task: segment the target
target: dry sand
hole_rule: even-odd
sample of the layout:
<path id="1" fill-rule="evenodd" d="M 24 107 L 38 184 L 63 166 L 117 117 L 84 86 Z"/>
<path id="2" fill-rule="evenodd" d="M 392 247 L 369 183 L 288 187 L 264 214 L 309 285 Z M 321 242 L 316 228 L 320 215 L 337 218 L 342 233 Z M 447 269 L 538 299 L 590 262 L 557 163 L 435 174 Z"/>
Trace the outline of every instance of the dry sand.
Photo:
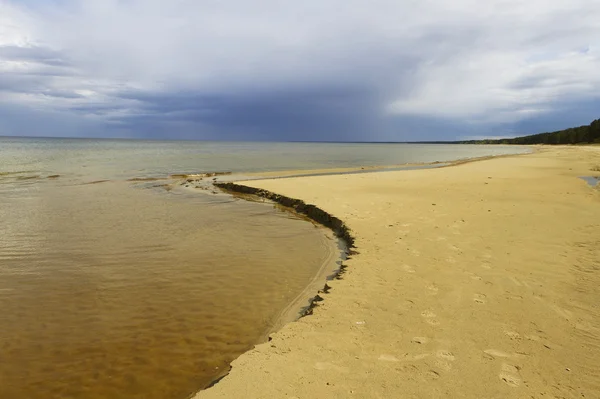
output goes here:
<path id="1" fill-rule="evenodd" d="M 600 191 L 587 185 L 577 176 L 600 174 L 589 170 L 600 165 L 600 147 L 552 147 L 533 154 L 479 161 L 441 169 L 253 181 L 243 183 L 310 202 L 344 220 L 353 231 L 359 253 L 346 263 L 349 267 L 342 280 L 331 281 L 332 289 L 312 315 L 286 325 L 271 340 L 236 359 L 231 374 L 212 388 L 197 394 L 199 398 L 600 398 Z"/>

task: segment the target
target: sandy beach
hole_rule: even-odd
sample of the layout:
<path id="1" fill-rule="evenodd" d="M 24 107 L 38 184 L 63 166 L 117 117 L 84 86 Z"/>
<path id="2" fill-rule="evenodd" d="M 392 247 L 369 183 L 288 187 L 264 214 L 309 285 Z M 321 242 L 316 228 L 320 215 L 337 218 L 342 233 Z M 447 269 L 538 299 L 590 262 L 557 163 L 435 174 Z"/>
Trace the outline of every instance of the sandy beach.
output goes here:
<path id="1" fill-rule="evenodd" d="M 345 263 L 348 267 L 342 279 L 328 282 L 332 288 L 312 314 L 285 326 L 271 337 L 271 341 L 257 346 L 233 362 L 230 374 L 213 387 L 198 394 L 198 398 L 600 398 L 600 191 L 586 184 L 579 176 L 600 175 L 600 147 L 543 147 L 533 154 L 491 159 L 437 169 L 253 181 L 243 183 L 308 202 L 342 219 L 352 230 L 358 253 Z"/>

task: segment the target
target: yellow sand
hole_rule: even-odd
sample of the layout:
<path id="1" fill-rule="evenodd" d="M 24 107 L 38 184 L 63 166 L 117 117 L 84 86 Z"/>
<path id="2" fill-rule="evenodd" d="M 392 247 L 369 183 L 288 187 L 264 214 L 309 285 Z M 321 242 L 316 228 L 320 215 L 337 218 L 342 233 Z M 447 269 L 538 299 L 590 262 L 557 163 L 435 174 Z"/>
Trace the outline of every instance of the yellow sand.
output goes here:
<path id="1" fill-rule="evenodd" d="M 493 159 L 440 169 L 254 181 L 249 184 L 312 203 L 343 219 L 354 232 L 359 253 L 347 262 L 348 269 L 342 280 L 332 281 L 332 289 L 313 315 L 287 325 L 271 339 L 235 360 L 231 374 L 214 387 L 198 394 L 202 398 L 600 398 L 600 190 L 593 189 L 577 176 L 600 174 L 589 170 L 600 165 L 600 147 L 552 147 L 530 155 Z"/>

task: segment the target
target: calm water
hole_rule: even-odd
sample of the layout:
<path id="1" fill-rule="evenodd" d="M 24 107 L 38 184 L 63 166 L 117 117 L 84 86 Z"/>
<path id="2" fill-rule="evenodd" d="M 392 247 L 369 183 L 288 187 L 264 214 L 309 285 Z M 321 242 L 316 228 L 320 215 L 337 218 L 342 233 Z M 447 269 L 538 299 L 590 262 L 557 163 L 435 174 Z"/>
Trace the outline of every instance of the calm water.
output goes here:
<path id="1" fill-rule="evenodd" d="M 59 174 L 80 179 L 112 179 L 138 177 L 163 177 L 170 174 L 213 171 L 252 172 L 278 170 L 311 169 L 381 165 L 393 165 L 407 163 L 446 161 L 470 157 L 528 152 L 527 148 L 510 146 L 460 145 L 304 143 L 241 143 L 158 141 L 44 139 L 13 139 L 0 137 L 1 172 L 30 171 L 43 175 Z"/>
<path id="2" fill-rule="evenodd" d="M 421 145 L 222 143 L 0 138 L 0 399 L 73 398 L 162 398 L 184 399 L 226 370 L 228 363 L 259 340 L 280 321 L 282 315 L 292 316 L 323 281 L 314 279 L 333 270 L 339 254 L 336 242 L 327 231 L 267 204 L 240 201 L 229 196 L 184 190 L 176 180 L 166 178 L 171 174 L 219 171 L 256 171 L 398 164 L 412 162 L 446 161 L 459 158 L 517 152 L 524 149 L 498 146 L 425 146 Z M 151 177 L 157 181 L 127 181 Z"/>

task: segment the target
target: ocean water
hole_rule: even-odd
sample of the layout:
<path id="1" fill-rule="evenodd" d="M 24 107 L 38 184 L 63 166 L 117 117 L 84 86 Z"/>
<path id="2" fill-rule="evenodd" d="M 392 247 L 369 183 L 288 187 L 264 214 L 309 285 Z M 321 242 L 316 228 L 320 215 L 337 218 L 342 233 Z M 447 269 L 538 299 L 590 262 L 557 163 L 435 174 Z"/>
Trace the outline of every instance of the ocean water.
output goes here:
<path id="1" fill-rule="evenodd" d="M 252 172 L 280 170 L 295 170 L 369 166 L 446 161 L 473 157 L 528 152 L 527 148 L 514 146 L 480 145 L 383 144 L 337 143 L 269 143 L 115 140 L 8 138 L 0 138 L 0 144 L 2 172 L 32 171 L 43 176 L 57 174 L 76 179 L 121 179 L 139 177 L 164 177 L 170 174 L 213 171 Z"/>
<path id="2" fill-rule="evenodd" d="M 230 361 L 264 338 L 266 333 L 294 316 L 335 268 L 340 252 L 337 240 L 326 230 L 267 203 L 249 202 L 209 190 L 187 189 L 169 175 L 222 171 L 245 172 L 383 165 L 440 161 L 526 151 L 520 147 L 375 144 L 234 143 L 0 138 L 0 399 L 186 398 L 225 372 Z"/>

